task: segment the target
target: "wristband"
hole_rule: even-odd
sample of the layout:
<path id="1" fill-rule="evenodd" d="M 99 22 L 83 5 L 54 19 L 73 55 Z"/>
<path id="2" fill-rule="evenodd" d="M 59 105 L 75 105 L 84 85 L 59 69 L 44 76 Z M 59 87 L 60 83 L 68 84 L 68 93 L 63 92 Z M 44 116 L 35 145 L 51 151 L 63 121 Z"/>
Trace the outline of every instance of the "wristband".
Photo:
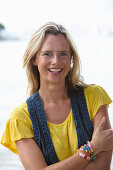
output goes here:
<path id="1" fill-rule="evenodd" d="M 89 161 L 94 161 L 96 158 L 96 156 L 94 155 L 92 146 L 89 141 L 86 142 L 88 143 L 82 146 L 78 149 L 77 150 L 78 154 L 79 152 L 79 156 L 84 158 Z"/>

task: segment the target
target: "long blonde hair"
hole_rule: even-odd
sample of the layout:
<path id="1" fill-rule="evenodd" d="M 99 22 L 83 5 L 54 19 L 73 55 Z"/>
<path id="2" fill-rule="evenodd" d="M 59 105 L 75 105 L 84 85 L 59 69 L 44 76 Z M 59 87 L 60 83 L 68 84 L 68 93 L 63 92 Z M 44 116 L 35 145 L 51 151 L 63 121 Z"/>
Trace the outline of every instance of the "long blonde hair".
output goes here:
<path id="1" fill-rule="evenodd" d="M 42 44 L 47 33 L 53 34 L 55 35 L 59 34 L 63 34 L 65 37 L 70 47 L 71 51 L 71 59 L 72 63 L 70 67 L 70 70 L 67 76 L 66 77 L 66 84 L 68 89 L 77 88 L 75 87 L 80 86 L 84 87 L 87 86 L 83 81 L 83 79 L 81 75 L 80 74 L 80 59 L 75 45 L 70 35 L 66 29 L 61 25 L 56 24 L 52 22 L 50 22 L 44 25 L 34 33 L 26 49 L 24 56 L 23 65 L 26 69 L 27 76 L 28 80 L 28 86 L 29 94 L 30 96 L 36 92 L 40 87 L 40 77 L 39 72 L 37 67 L 32 64 L 32 60 L 35 59 L 36 55 Z"/>

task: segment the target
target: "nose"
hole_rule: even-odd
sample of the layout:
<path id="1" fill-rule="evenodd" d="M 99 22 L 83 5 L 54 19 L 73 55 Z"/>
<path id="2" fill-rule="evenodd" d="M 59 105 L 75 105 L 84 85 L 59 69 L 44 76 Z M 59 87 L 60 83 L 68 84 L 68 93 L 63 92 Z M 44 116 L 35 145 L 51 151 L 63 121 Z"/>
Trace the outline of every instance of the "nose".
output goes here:
<path id="1" fill-rule="evenodd" d="M 52 64 L 58 64 L 60 60 L 60 59 L 58 55 L 59 54 L 54 54 L 52 58 Z"/>

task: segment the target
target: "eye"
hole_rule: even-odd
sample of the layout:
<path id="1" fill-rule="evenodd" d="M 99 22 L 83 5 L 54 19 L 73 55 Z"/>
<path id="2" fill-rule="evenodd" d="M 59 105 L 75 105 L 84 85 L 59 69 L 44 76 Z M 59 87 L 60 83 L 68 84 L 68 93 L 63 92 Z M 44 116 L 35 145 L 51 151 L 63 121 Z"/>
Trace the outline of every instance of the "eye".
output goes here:
<path id="1" fill-rule="evenodd" d="M 61 55 L 63 56 L 67 56 L 67 53 L 66 52 L 62 52 Z"/>
<path id="2" fill-rule="evenodd" d="M 43 54 L 45 55 L 43 56 L 50 56 L 52 55 L 48 52 Z"/>

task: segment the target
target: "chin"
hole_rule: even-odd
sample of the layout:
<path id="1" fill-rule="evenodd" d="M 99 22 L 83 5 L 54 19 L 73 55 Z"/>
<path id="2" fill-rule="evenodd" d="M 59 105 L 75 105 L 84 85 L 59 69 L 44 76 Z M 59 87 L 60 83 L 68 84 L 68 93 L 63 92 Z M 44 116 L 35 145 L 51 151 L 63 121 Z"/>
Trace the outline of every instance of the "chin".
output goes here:
<path id="1" fill-rule="evenodd" d="M 52 84 L 57 84 L 55 85 L 59 84 L 58 85 L 62 83 L 65 83 L 65 79 L 52 79 L 48 81 L 48 82 Z"/>

